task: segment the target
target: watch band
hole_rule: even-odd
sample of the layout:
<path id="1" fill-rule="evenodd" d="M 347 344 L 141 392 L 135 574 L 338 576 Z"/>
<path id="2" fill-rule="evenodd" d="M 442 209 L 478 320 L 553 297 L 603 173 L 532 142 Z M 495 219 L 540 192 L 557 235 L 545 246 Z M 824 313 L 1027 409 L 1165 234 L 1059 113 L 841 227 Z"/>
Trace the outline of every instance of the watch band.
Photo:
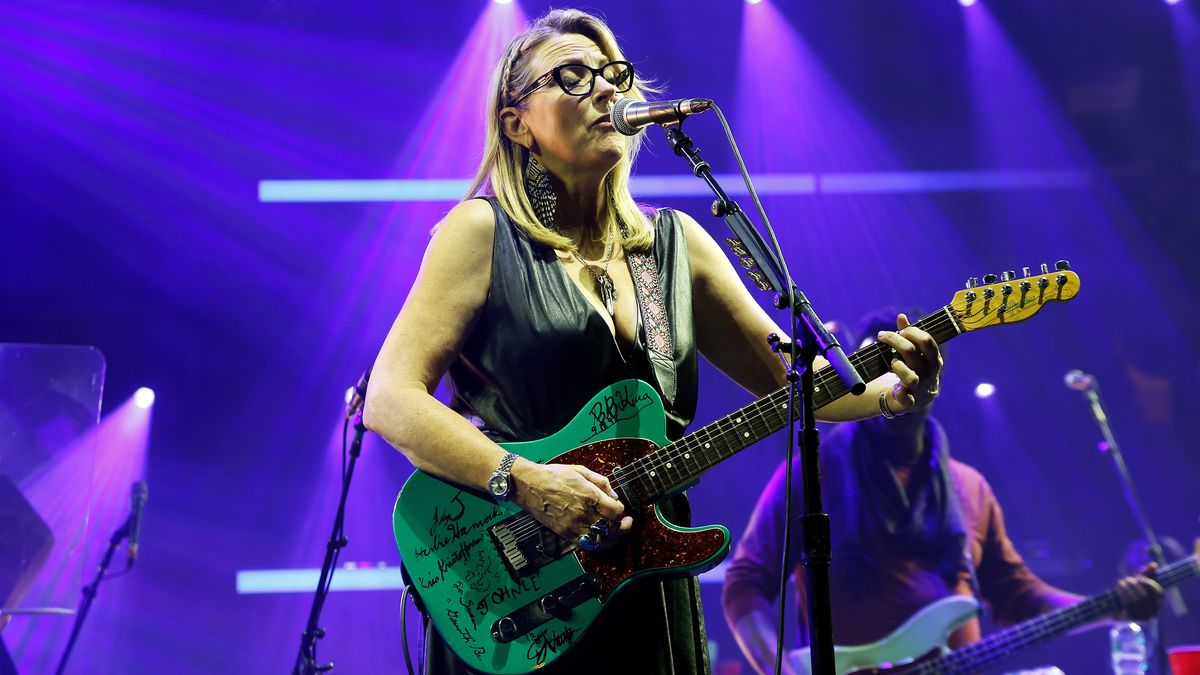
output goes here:
<path id="1" fill-rule="evenodd" d="M 496 500 L 501 501 L 507 501 L 512 495 L 514 486 L 511 480 L 510 474 L 511 468 L 517 457 L 515 453 L 510 452 L 505 455 L 500 464 L 489 480 L 489 491 Z M 502 491 L 498 491 L 497 486 L 500 481 L 504 481 L 504 487 Z"/>

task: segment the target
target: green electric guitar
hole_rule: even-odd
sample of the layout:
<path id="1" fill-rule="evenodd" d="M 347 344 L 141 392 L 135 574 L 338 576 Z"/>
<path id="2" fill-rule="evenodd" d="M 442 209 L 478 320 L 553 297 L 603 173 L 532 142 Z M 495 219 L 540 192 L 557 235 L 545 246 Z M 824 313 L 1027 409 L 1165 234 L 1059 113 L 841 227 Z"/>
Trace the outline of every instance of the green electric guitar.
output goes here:
<path id="1" fill-rule="evenodd" d="M 466 664 L 486 673 L 527 673 L 548 664 L 570 650 L 614 596 L 642 578 L 696 575 L 717 565 L 729 550 L 729 532 L 720 525 L 684 529 L 663 519 L 657 504 L 695 483 L 704 471 L 787 425 L 787 388 L 777 391 L 672 443 L 666 438 L 664 407 L 656 391 L 643 381 L 625 379 L 602 390 L 558 433 L 537 441 L 501 444 L 508 450 L 537 463 L 580 464 L 608 477 L 633 520 L 633 530 L 605 551 L 586 552 L 551 531 L 513 504 L 497 504 L 482 493 L 416 471 L 404 485 L 394 509 L 394 531 L 404 564 L 436 630 Z M 955 294 L 951 303 L 916 323 L 941 343 L 969 331 L 1022 321 L 1036 314 L 1045 304 L 1070 300 L 1079 290 L 1079 277 L 1062 261 L 1052 271 L 1043 266 L 1041 274 L 990 276 Z M 868 382 L 890 371 L 894 350 L 875 342 L 856 351 L 849 360 Z M 814 374 L 817 409 L 849 393 L 828 365 Z"/>
<path id="2" fill-rule="evenodd" d="M 992 634 L 980 641 L 953 651 L 946 650 L 947 641 L 954 630 L 976 616 L 979 607 L 975 599 L 957 595 L 946 597 L 922 609 L 889 635 L 874 643 L 852 646 L 836 646 L 834 652 L 836 675 L 864 675 L 882 673 L 889 675 L 946 675 L 979 673 L 1027 649 L 1063 635 L 1075 628 L 1109 616 L 1120 607 L 1115 591 L 1110 590 L 1073 605 L 1058 609 Z M 1158 570 L 1154 577 L 1164 589 L 1200 575 L 1197 555 L 1193 555 Z M 789 652 L 788 659 L 796 675 L 811 675 L 810 649 L 804 648 Z"/>

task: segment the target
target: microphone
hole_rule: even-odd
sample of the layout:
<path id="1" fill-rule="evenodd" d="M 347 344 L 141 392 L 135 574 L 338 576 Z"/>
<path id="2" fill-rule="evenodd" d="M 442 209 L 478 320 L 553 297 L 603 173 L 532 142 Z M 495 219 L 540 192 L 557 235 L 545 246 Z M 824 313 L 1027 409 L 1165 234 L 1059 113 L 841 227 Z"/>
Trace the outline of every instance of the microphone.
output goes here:
<path id="1" fill-rule="evenodd" d="M 138 554 L 140 532 L 144 509 L 148 496 L 148 484 L 144 481 L 138 481 L 132 484 L 131 495 L 131 512 L 129 518 L 128 531 L 129 535 L 128 554 L 129 566 L 133 566 Z"/>
<path id="2" fill-rule="evenodd" d="M 361 411 L 364 405 L 368 385 L 372 367 L 368 367 L 363 373 L 353 388 L 347 401 L 346 420 L 353 420 L 356 414 Z"/>
<path id="3" fill-rule="evenodd" d="M 1073 369 L 1064 375 L 1064 383 L 1068 388 L 1079 391 L 1088 391 L 1094 389 L 1096 385 L 1096 380 L 1094 376 L 1077 369 Z"/>
<path id="4" fill-rule="evenodd" d="M 611 110 L 610 117 L 612 125 L 619 133 L 629 136 L 636 135 L 640 129 L 652 124 L 666 125 L 682 122 L 687 116 L 705 111 L 711 108 L 713 101 L 708 99 L 681 99 L 653 102 L 644 102 L 629 98 L 623 98 L 617 102 Z"/>

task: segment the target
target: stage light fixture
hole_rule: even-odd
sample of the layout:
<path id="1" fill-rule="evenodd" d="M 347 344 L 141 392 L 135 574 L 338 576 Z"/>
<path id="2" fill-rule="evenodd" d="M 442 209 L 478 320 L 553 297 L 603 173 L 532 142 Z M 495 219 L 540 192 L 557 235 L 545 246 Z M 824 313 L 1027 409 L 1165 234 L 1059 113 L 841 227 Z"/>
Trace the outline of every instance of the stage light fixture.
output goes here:
<path id="1" fill-rule="evenodd" d="M 136 406 L 142 409 L 148 409 L 153 406 L 155 399 L 155 393 L 153 389 L 146 387 L 140 387 L 135 393 L 134 398 L 134 402 Z"/>
<path id="2" fill-rule="evenodd" d="M 975 389 L 975 395 L 980 399 L 985 399 L 994 395 L 996 389 L 994 385 L 990 383 L 984 382 L 977 385 Z"/>

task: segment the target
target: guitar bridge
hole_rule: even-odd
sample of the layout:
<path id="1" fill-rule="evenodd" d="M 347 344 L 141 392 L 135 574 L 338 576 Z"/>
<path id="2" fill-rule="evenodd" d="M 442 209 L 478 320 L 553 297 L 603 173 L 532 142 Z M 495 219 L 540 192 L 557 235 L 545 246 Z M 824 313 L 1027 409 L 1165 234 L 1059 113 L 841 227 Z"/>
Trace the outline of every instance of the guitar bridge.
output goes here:
<path id="1" fill-rule="evenodd" d="M 573 545 L 568 543 L 538 522 L 528 513 L 522 512 L 509 517 L 488 528 L 487 533 L 507 571 L 514 581 L 533 574 L 546 565 L 558 559 L 564 554 L 575 549 Z"/>

